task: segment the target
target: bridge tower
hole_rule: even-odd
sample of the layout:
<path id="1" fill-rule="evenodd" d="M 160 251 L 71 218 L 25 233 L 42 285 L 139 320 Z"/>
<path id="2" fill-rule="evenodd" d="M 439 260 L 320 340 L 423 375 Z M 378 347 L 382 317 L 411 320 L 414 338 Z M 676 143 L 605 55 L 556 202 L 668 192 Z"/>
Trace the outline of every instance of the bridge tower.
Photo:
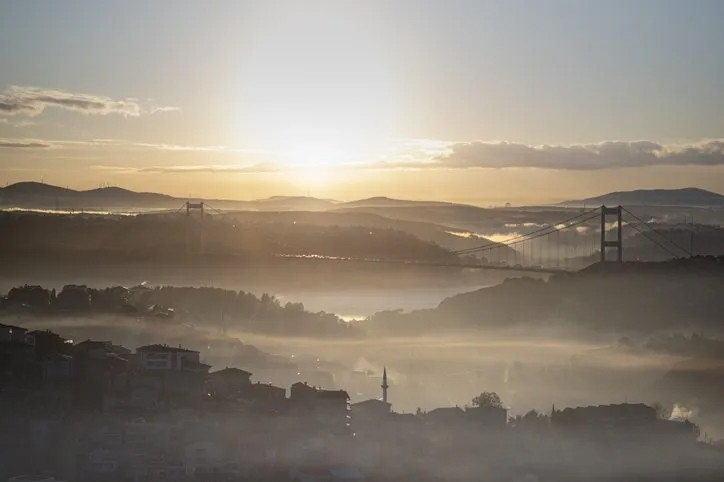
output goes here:
<path id="1" fill-rule="evenodd" d="M 600 253 L 600 262 L 606 262 L 606 252 L 607 248 L 616 248 L 617 254 L 617 261 L 622 262 L 623 249 L 622 236 L 622 206 L 610 207 L 603 205 L 601 208 L 601 230 Z M 606 222 L 607 216 L 616 216 L 617 229 L 616 230 L 616 240 L 611 240 L 607 239 L 606 226 Z"/>
<path id="2" fill-rule="evenodd" d="M 204 202 L 192 203 L 187 201 L 185 205 L 186 207 L 186 251 L 188 255 L 194 252 L 202 254 L 204 253 Z M 192 213 L 192 211 L 198 211 L 199 213 L 198 219 L 194 219 L 195 217 Z"/>

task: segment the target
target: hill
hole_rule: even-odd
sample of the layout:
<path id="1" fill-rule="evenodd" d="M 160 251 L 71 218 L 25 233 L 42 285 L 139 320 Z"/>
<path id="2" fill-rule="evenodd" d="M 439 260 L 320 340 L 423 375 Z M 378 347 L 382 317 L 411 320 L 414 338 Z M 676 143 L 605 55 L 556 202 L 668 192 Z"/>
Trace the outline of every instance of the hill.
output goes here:
<path id="1" fill-rule="evenodd" d="M 131 191 L 117 187 L 106 187 L 89 190 L 75 190 L 37 182 L 19 182 L 0 189 L 0 206 L 5 207 L 61 209 L 98 209 L 144 207 L 166 208 L 177 205 L 181 201 L 171 196 L 155 193 Z"/>
<path id="2" fill-rule="evenodd" d="M 9 207 L 25 209 L 68 209 L 92 211 L 135 209 L 178 209 L 188 200 L 195 202 L 203 201 L 209 203 L 210 207 L 221 209 L 256 210 L 265 211 L 307 210 L 314 211 L 323 210 L 334 207 L 337 203 L 331 200 L 300 196 L 276 196 L 265 199 L 249 201 L 215 199 L 183 198 L 152 192 L 138 192 L 118 187 L 105 187 L 88 190 L 75 190 L 38 182 L 19 182 L 0 189 L 0 207 Z"/>
<path id="3" fill-rule="evenodd" d="M 459 229 L 475 231 L 494 217 L 490 210 L 470 205 L 447 203 L 429 203 L 369 206 L 361 205 L 357 206 L 346 204 L 335 207 L 333 212 L 352 212 L 374 214 L 393 219 L 409 221 L 428 222 L 452 227 Z"/>
<path id="4" fill-rule="evenodd" d="M 402 200 L 381 196 L 341 203 L 336 207 L 344 209 L 345 208 L 373 208 L 406 207 L 433 206 L 454 205 L 454 203 L 431 201 Z"/>
<path id="5" fill-rule="evenodd" d="M 338 204 L 337 201 L 303 196 L 273 196 L 269 198 L 256 200 L 249 203 L 250 207 L 256 210 L 269 211 L 320 211 L 332 208 Z"/>
<path id="6" fill-rule="evenodd" d="M 383 312 L 375 314 L 365 325 L 369 332 L 392 333 L 408 335 L 455 330 L 539 330 L 547 328 L 562 329 L 572 336 L 583 333 L 649 334 L 674 330 L 692 330 L 709 333 L 721 333 L 721 313 L 724 309 L 724 286 L 721 282 L 724 271 L 724 257 L 697 257 L 656 263 L 629 262 L 597 264 L 579 272 L 558 274 L 546 281 L 527 278 L 508 279 L 504 283 L 444 299 L 436 309 L 414 311 L 409 313 Z"/>
<path id="7" fill-rule="evenodd" d="M 223 215 L 224 219 L 229 219 L 235 222 L 259 224 L 259 223 L 288 225 L 295 224 L 344 228 L 355 227 L 365 227 L 373 229 L 395 230 L 410 234 L 423 241 L 435 244 L 443 248 L 453 251 L 461 250 L 492 243 L 489 239 L 482 237 L 466 237 L 455 234 L 456 228 L 424 221 L 410 221 L 402 219 L 394 219 L 362 210 L 347 209 L 345 210 L 311 211 L 280 211 L 276 212 L 262 211 L 240 211 L 230 212 Z"/>
<path id="8" fill-rule="evenodd" d="M 678 189 L 658 189 L 611 192 L 607 194 L 575 201 L 566 201 L 559 204 L 573 206 L 606 204 L 610 205 L 671 206 L 724 206 L 724 195 L 698 188 L 689 187 Z"/>
<path id="9" fill-rule="evenodd" d="M 435 243 L 397 229 L 388 221 L 383 219 L 374 227 L 352 222 L 345 225 L 333 220 L 314 222 L 315 213 L 263 213 L 246 211 L 210 217 L 204 224 L 205 253 L 216 256 L 244 256 L 248 258 L 259 258 L 283 256 L 303 256 L 419 260 L 435 262 L 457 262 L 457 256 Z M 5 212 L 0 214 L 0 258 L 98 256 L 102 259 L 109 258 L 182 260 L 186 255 L 186 218 L 182 216 L 160 214 L 132 216 L 106 215 L 76 215 Z M 429 240 L 442 231 L 421 231 Z"/>

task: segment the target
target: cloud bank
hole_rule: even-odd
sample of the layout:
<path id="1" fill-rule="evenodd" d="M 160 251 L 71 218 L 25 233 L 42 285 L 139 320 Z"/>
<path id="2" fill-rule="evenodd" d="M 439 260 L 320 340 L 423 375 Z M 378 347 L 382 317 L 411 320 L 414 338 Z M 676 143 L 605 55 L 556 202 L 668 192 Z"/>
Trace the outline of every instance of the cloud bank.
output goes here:
<path id="1" fill-rule="evenodd" d="M 248 149 L 221 145 L 192 145 L 140 142 L 120 139 L 60 140 L 0 138 L 0 148 L 52 148 L 56 150 L 153 151 L 164 151 L 170 155 L 174 153 L 222 154 L 235 163 L 176 162 L 176 165 L 149 165 L 142 172 L 172 173 L 217 172 L 259 173 L 317 169 L 332 170 L 376 170 L 380 171 L 446 169 L 527 168 L 582 171 L 634 167 L 665 166 L 724 166 L 724 139 L 718 139 L 676 144 L 664 144 L 646 140 L 634 141 L 608 141 L 592 144 L 552 145 L 527 145 L 522 143 L 477 141 L 461 142 L 429 141 L 425 145 L 419 140 L 394 144 L 390 151 L 381 156 L 357 161 L 340 160 L 311 163 L 279 162 L 273 150 Z"/>
<path id="2" fill-rule="evenodd" d="M 162 173 L 189 173 L 200 172 L 211 173 L 215 172 L 222 173 L 259 173 L 278 172 L 291 169 L 289 167 L 273 163 L 258 163 L 247 165 L 187 165 L 165 166 L 151 166 L 137 169 L 137 172 Z"/>
<path id="3" fill-rule="evenodd" d="M 43 112 L 46 107 L 54 107 L 90 115 L 102 115 L 115 114 L 135 117 L 145 113 L 165 112 L 179 109 L 172 107 L 152 106 L 146 109 L 135 99 L 115 100 L 105 96 L 81 93 L 73 93 L 57 90 L 32 87 L 12 86 L 0 94 L 0 114 L 11 115 L 37 116 Z"/>
<path id="4" fill-rule="evenodd" d="M 22 140 L 14 139 L 0 139 L 0 148 L 11 148 L 15 149 L 34 148 L 49 148 L 53 146 L 51 144 L 44 141 L 38 140 L 20 139 Z"/>
<path id="5" fill-rule="evenodd" d="M 639 167 L 661 165 L 724 165 L 724 140 L 711 140 L 695 143 L 679 145 L 664 145 L 656 142 L 641 140 L 643 141 L 607 141 L 595 144 L 561 145 L 547 145 L 537 146 L 508 142 L 491 142 L 477 141 L 454 143 L 450 145 L 447 152 L 436 157 L 436 167 L 463 168 L 498 168 L 515 167 L 578 170 L 590 170 L 623 167 Z"/>

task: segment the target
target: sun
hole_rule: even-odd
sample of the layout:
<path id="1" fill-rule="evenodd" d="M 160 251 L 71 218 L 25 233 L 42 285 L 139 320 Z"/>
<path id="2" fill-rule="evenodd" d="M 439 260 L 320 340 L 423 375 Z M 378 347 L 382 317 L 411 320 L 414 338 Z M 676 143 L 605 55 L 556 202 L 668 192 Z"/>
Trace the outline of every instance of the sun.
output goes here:
<path id="1" fill-rule="evenodd" d="M 333 142 L 327 141 L 320 141 L 312 139 L 290 145 L 282 150 L 282 162 L 292 166 L 297 166 L 299 167 L 329 165 L 342 162 L 347 154 L 341 148 Z"/>
<path id="2" fill-rule="evenodd" d="M 307 192 L 312 192 L 327 188 L 333 183 L 333 173 L 345 159 L 346 154 L 337 143 L 314 139 L 306 139 L 302 142 L 290 143 L 279 152 L 279 161 L 288 166 L 296 182 Z"/>

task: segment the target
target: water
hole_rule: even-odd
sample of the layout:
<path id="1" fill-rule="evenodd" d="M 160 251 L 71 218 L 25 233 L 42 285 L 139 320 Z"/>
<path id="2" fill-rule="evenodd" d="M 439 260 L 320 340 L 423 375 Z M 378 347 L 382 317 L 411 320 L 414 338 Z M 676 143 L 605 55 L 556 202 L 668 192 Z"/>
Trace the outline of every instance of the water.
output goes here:
<path id="1" fill-rule="evenodd" d="M 278 298 L 284 303 L 288 301 L 295 301 L 304 303 L 306 309 L 314 312 L 321 311 L 334 313 L 348 321 L 364 318 L 378 311 L 401 309 L 405 311 L 434 308 L 445 298 L 461 293 L 475 290 L 490 285 L 485 283 L 480 285 L 470 285 L 435 287 L 422 287 L 390 289 L 374 289 L 366 288 L 350 290 L 320 291 L 284 291 L 277 294 Z"/>

